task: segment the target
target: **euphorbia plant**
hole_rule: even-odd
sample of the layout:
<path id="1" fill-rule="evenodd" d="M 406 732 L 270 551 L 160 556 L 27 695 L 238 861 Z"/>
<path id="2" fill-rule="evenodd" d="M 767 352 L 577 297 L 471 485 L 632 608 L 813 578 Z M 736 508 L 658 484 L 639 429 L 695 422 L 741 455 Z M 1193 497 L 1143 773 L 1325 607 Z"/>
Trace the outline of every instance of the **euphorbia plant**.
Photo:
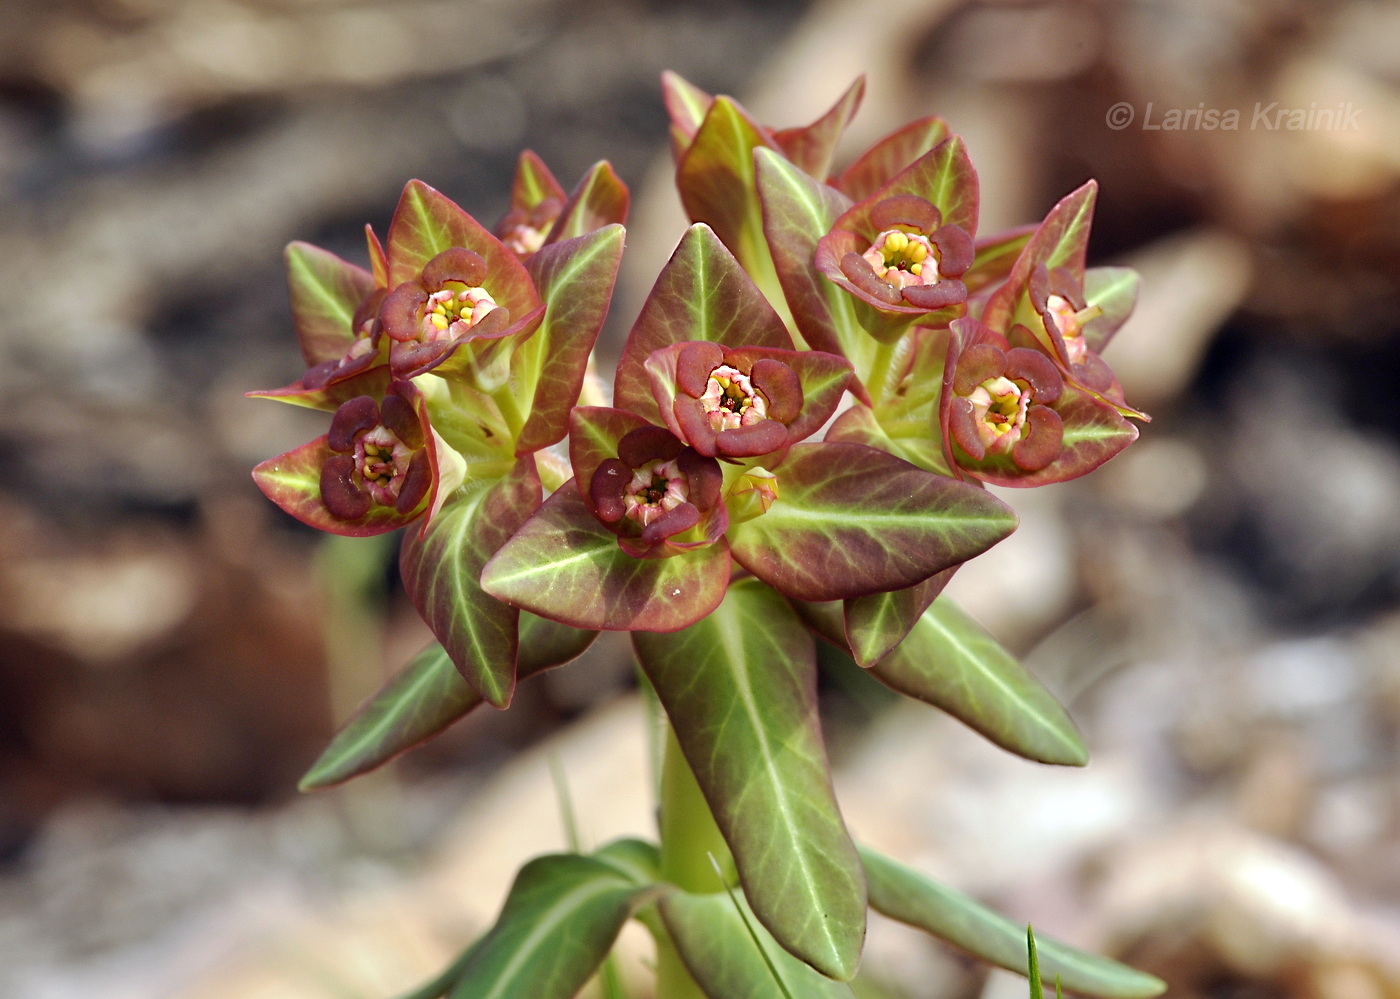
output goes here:
<path id="1" fill-rule="evenodd" d="M 505 709 L 519 680 L 574 659 L 601 630 L 630 631 L 644 680 L 670 722 L 660 765 L 660 835 L 536 859 L 522 868 L 496 925 L 420 996 L 568 998 L 598 970 L 626 919 L 639 918 L 656 938 L 658 997 L 851 996 L 870 906 L 1016 971 L 1027 967 L 1022 929 L 960 894 L 851 841 L 834 795 L 816 707 L 816 637 L 834 644 L 889 687 L 948 711 L 1008 750 L 1046 764 L 1082 765 L 1087 754 L 1074 724 L 1041 684 L 940 592 L 954 572 L 1014 530 L 1015 514 L 983 485 L 1030 486 L 1082 476 L 1134 440 L 1133 411 L 1099 352 L 1132 306 L 1136 281 L 1128 271 L 1084 267 L 1094 185 L 1070 194 L 1037 226 L 979 239 L 977 178 L 962 141 L 935 117 L 912 122 L 830 174 L 839 136 L 861 100 L 860 80 L 812 126 L 776 130 L 755 122 L 738 103 L 664 76 L 680 196 L 693 218 L 631 327 L 608 397 L 588 368 L 622 256 L 627 190 L 603 162 L 567 194 L 534 153 L 522 153 L 507 215 L 491 230 L 421 181 L 407 185 L 382 244 L 368 229 L 369 270 L 302 243 L 287 250 L 295 322 L 309 370 L 293 385 L 259 394 L 332 413 L 327 434 L 254 470 L 259 487 L 288 513 L 327 532 L 363 536 L 402 528 L 401 573 L 410 597 L 437 638 L 349 721 L 302 783 L 308 789 L 342 782 L 431 737 L 484 702 Z M 1045 940 L 1041 959 L 1072 990 L 1122 998 L 1157 994 L 1156 979 Z"/>

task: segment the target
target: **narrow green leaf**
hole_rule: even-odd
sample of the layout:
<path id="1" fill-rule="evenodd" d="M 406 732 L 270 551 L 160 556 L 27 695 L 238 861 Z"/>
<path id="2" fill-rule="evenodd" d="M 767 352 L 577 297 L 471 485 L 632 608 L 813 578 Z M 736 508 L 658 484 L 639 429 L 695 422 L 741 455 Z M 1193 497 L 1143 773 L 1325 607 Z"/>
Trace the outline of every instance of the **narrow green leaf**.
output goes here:
<path id="1" fill-rule="evenodd" d="M 735 561 L 791 598 L 809 601 L 843 599 L 907 587 L 979 554 L 1011 533 L 1017 521 L 1009 508 L 981 488 L 927 472 L 882 451 L 859 444 L 825 442 L 795 445 L 784 460 L 769 469 L 778 476 L 779 498 L 764 515 L 730 528 L 728 536 Z"/>
<path id="2" fill-rule="evenodd" d="M 710 999 L 850 999 L 854 995 L 847 983 L 831 980 L 783 950 L 763 928 L 750 919 L 747 928 L 743 917 L 751 911 L 742 896 L 723 893 L 700 895 L 675 890 L 662 897 L 659 907 L 665 926 L 685 966 Z"/>
<path id="3" fill-rule="evenodd" d="M 1024 928 L 972 899 L 866 847 L 859 848 L 870 887 L 871 904 L 877 911 L 949 942 L 990 963 L 1020 974 L 1027 973 L 1028 953 Z M 1044 972 L 1058 976 L 1067 990 L 1113 999 L 1149 999 L 1162 993 L 1166 986 L 1159 979 L 1107 958 L 1089 954 L 1042 935 L 1037 939 L 1040 962 Z"/>
<path id="4" fill-rule="evenodd" d="M 602 963 L 629 914 L 652 889 L 640 888 L 606 862 L 593 857 L 558 853 L 527 862 L 517 875 L 497 922 L 482 940 L 450 995 L 455 999 L 572 999 Z"/>
<path id="5" fill-rule="evenodd" d="M 374 279 L 369 272 L 319 247 L 299 241 L 288 244 L 284 254 L 294 323 L 304 359 L 309 366 L 340 359 L 355 339 L 352 321 L 356 309 L 374 291 Z"/>
<path id="6" fill-rule="evenodd" d="M 442 646 L 435 642 L 416 655 L 346 722 L 300 782 L 299 790 L 308 791 L 333 786 L 372 770 L 432 738 L 485 702 L 479 693 L 465 681 Z M 581 631 L 526 613 L 520 615 L 520 650 L 518 676 L 522 679 L 565 663 L 582 654 L 598 633 Z"/>
<path id="7" fill-rule="evenodd" d="M 523 457 L 510 474 L 497 481 L 469 480 L 439 512 L 423 532 L 409 532 L 405 537 L 399 565 L 405 586 L 412 601 L 465 678 L 490 703 L 498 707 L 508 706 L 515 684 L 518 647 L 518 610 L 493 598 L 480 588 L 481 569 L 540 503 L 541 488 L 534 460 Z"/>
<path id="8" fill-rule="evenodd" d="M 613 630 L 675 630 L 693 623 L 721 602 L 730 571 L 729 553 L 724 541 L 671 558 L 634 558 L 620 549 L 617 537 L 588 512 L 572 478 L 553 494 L 485 566 L 480 580 L 486 592 L 514 605 L 578 628 Z"/>
<path id="9" fill-rule="evenodd" d="M 784 948 L 830 977 L 848 980 L 854 973 L 864 937 L 865 903 L 859 865 L 834 797 L 817 712 L 815 651 L 812 640 L 784 599 L 754 579 L 736 581 L 717 611 L 683 631 L 667 635 L 637 633 L 632 637 L 642 665 L 670 718 L 683 752 L 733 854 L 744 890 L 758 917 Z"/>
<path id="10" fill-rule="evenodd" d="M 639 839 L 627 837 L 612 841 L 593 853 L 595 858 L 609 864 L 640 886 L 651 885 L 660 881 L 660 852 L 656 844 Z"/>
<path id="11" fill-rule="evenodd" d="M 708 340 L 730 347 L 756 346 L 791 350 L 795 347 L 784 323 L 735 258 L 709 227 L 698 223 L 689 228 L 656 281 L 628 337 L 616 370 L 614 404 L 658 425 L 662 422 L 645 369 L 645 361 L 654 351 L 682 342 Z"/>
<path id="12" fill-rule="evenodd" d="M 896 691 L 941 708 L 1007 750 L 1042 763 L 1081 766 L 1087 762 L 1088 752 L 1072 719 L 1038 679 L 1028 671 L 986 631 L 946 597 L 931 604 L 899 647 L 869 668 L 871 674 Z"/>
<path id="13" fill-rule="evenodd" d="M 403 999 L 443 999 L 461 977 L 468 964 L 472 961 L 483 942 L 479 939 L 471 945 L 441 973 L 425 985 L 400 998 Z"/>
<path id="14" fill-rule="evenodd" d="M 744 109 L 729 97 L 719 96 L 712 101 L 689 147 L 678 164 L 676 182 L 683 206 L 692 222 L 702 222 L 710 226 L 751 275 L 767 274 L 772 268 L 763 239 L 761 213 L 754 185 L 753 150 L 760 147 L 772 147 L 772 142 L 764 129 L 752 120 Z"/>
<path id="15" fill-rule="evenodd" d="M 578 400 L 590 355 L 607 313 L 623 249 L 624 231 L 620 225 L 611 225 L 585 235 L 545 246 L 530 259 L 528 268 L 548 308 L 539 330 L 516 351 L 511 389 L 519 398 L 531 400 L 528 418 L 516 441 L 517 454 L 526 454 L 554 444 L 567 435 L 569 410 Z"/>
<path id="16" fill-rule="evenodd" d="M 869 667 L 899 645 L 942 591 L 956 570 L 956 566 L 938 573 L 912 587 L 851 599 L 844 602 L 844 619 L 847 642 L 852 656 L 859 665 Z"/>

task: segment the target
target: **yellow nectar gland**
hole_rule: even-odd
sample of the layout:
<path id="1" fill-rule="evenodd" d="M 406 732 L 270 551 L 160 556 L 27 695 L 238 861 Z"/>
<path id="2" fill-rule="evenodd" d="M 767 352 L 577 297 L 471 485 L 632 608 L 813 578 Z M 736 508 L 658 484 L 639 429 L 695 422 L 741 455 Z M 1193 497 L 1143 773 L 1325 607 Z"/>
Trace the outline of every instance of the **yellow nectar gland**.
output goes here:
<path id="1" fill-rule="evenodd" d="M 1031 401 L 1032 393 L 1028 387 L 1024 389 L 1007 377 L 999 376 L 983 382 L 967 397 L 972 404 L 977 420 L 977 431 L 990 451 L 1000 444 L 1009 445 L 1019 439 Z"/>
<path id="2" fill-rule="evenodd" d="M 442 289 L 430 295 L 425 306 L 423 325 L 424 339 L 428 341 L 459 336 L 480 321 L 484 316 L 499 306 L 487 290 L 479 286 L 469 287 L 459 282 L 448 282 Z"/>
<path id="3" fill-rule="evenodd" d="M 897 288 L 918 285 L 931 285 L 939 280 L 938 257 L 927 237 L 894 229 L 882 232 L 863 255 L 880 278 Z"/>

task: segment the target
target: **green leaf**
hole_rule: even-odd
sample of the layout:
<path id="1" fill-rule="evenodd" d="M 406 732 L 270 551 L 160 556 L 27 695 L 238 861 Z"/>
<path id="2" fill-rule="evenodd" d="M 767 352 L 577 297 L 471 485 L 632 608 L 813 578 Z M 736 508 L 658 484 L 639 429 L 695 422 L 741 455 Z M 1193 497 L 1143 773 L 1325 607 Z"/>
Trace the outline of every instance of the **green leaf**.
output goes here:
<path id="1" fill-rule="evenodd" d="M 360 395 L 370 395 L 382 399 L 391 384 L 390 372 L 387 365 L 388 353 L 387 343 L 382 343 L 380 353 L 380 364 L 341 381 L 337 381 L 316 389 L 306 389 L 300 380 L 287 386 L 277 389 L 246 392 L 248 398 L 265 398 L 305 408 L 333 413 L 345 402 Z"/>
<path id="2" fill-rule="evenodd" d="M 690 226 L 657 280 L 628 336 L 616 371 L 614 404 L 658 425 L 662 422 L 645 368 L 645 361 L 654 351 L 682 342 L 706 340 L 732 347 L 755 346 L 791 350 L 795 347 L 784 323 L 734 257 L 709 227 L 699 224 Z"/>
<path id="3" fill-rule="evenodd" d="M 374 279 L 369 272 L 319 247 L 299 241 L 288 244 L 284 254 L 294 323 L 304 359 L 310 366 L 342 358 L 356 337 L 351 323 L 356 309 L 374 290 Z"/>
<path id="4" fill-rule="evenodd" d="M 870 667 L 870 673 L 894 690 L 943 709 L 1005 749 L 1029 759 L 1045 763 L 1082 766 L 1089 756 L 1074 722 L 1044 686 L 972 618 L 946 598 L 933 603 L 896 650 Z"/>
<path id="5" fill-rule="evenodd" d="M 515 445 L 519 454 L 536 451 L 562 440 L 568 429 L 568 412 L 578 399 L 589 357 L 607 313 L 623 249 L 624 229 L 619 225 L 610 225 L 594 232 L 545 246 L 530 259 L 528 268 L 548 308 L 537 333 L 519 348 L 513 363 L 516 381 L 511 390 L 520 398 L 532 400 L 528 417 Z"/>
<path id="6" fill-rule="evenodd" d="M 730 528 L 727 534 L 735 561 L 791 598 L 808 601 L 843 599 L 907 587 L 979 554 L 1011 533 L 1017 521 L 1011 510 L 980 487 L 926 472 L 883 451 L 857 444 L 827 442 L 793 446 L 784 460 L 768 469 L 778 476 L 779 498 L 764 515 Z"/>
<path id="7" fill-rule="evenodd" d="M 442 646 L 434 642 L 415 656 L 344 724 L 298 785 L 300 790 L 307 791 L 330 787 L 370 771 L 430 739 L 485 702 L 479 693 L 463 678 Z M 582 654 L 598 633 L 581 631 L 529 614 L 521 614 L 518 677 L 522 679 L 565 663 Z"/>
<path id="8" fill-rule="evenodd" d="M 572 999 L 602 963 L 627 917 L 652 889 L 642 888 L 602 859 L 572 854 L 556 854 L 531 860 L 518 872 L 497 922 L 482 940 L 450 995 L 455 999 Z"/>
<path id="9" fill-rule="evenodd" d="M 844 601 L 844 625 L 848 648 L 856 662 L 866 668 L 888 654 L 900 644 L 943 590 L 956 570 L 956 565 L 908 588 L 855 598 Z"/>
<path id="10" fill-rule="evenodd" d="M 863 200 L 873 194 L 896 174 L 941 143 L 949 135 L 946 123 L 936 117 L 927 117 L 912 122 L 880 140 L 864 153 L 834 181 L 834 186 L 854 201 Z"/>
<path id="11" fill-rule="evenodd" d="M 661 72 L 661 80 L 664 103 L 671 121 L 670 131 L 673 156 L 678 162 L 689 147 L 714 98 L 707 92 L 695 86 L 675 72 L 669 70 Z"/>
<path id="12" fill-rule="evenodd" d="M 1026 974 L 1028 955 L 1024 925 L 1013 922 L 964 895 L 866 847 L 859 848 L 869 884 L 871 907 L 892 918 L 923 930 L 949 942 L 990 963 L 1020 974 Z M 1059 977 L 1065 989 L 1109 999 L 1149 999 L 1162 993 L 1166 986 L 1159 979 L 1107 958 L 1089 954 L 1044 936 L 1037 937 L 1041 971 Z"/>
<path id="13" fill-rule="evenodd" d="M 518 610 L 485 594 L 479 581 L 482 568 L 539 505 L 542 490 L 533 458 L 520 459 L 512 472 L 498 481 L 472 480 L 466 483 L 429 523 L 425 531 L 406 534 L 400 560 L 401 575 L 410 598 L 467 681 L 497 708 L 508 706 L 514 688 L 518 647 Z"/>
<path id="14" fill-rule="evenodd" d="M 784 599 L 754 579 L 737 580 L 717 611 L 683 631 L 668 635 L 633 634 L 638 657 L 670 718 L 685 757 L 732 852 L 745 892 L 758 917 L 783 947 L 828 976 L 845 980 L 854 974 L 865 935 L 865 900 L 858 862 L 831 788 L 829 770 L 817 715 L 815 650 L 811 638 Z"/>
<path id="15" fill-rule="evenodd" d="M 941 211 L 944 224 L 954 224 L 963 228 L 970 235 L 975 235 L 978 216 L 978 179 L 961 136 L 951 135 L 895 175 L 868 200 L 871 204 L 891 196 L 909 194 L 926 199 Z"/>
<path id="16" fill-rule="evenodd" d="M 868 377 L 876 346 L 858 322 L 851 295 L 828 280 L 814 265 L 817 242 L 828 233 L 838 217 L 851 207 L 851 201 L 840 192 L 812 178 L 771 149 L 755 150 L 756 178 L 761 203 L 764 232 L 776 268 L 778 280 L 801 335 L 812 348 L 838 354 L 850 360 L 863 377 Z"/>
<path id="17" fill-rule="evenodd" d="M 516 606 L 579 628 L 613 630 L 674 630 L 688 626 L 720 604 L 731 567 L 724 541 L 669 558 L 634 558 L 619 548 L 617 536 L 606 529 L 587 509 L 572 478 L 556 491 L 484 567 L 481 582 L 486 592 Z"/>
<path id="18" fill-rule="evenodd" d="M 1102 314 L 1086 323 L 1083 330 L 1086 344 L 1090 350 L 1101 353 L 1113 335 L 1129 317 L 1136 303 L 1140 282 L 1140 276 L 1128 267 L 1096 267 L 1085 269 L 1084 293 L 1087 306 L 1096 306 L 1102 309 Z"/>
<path id="19" fill-rule="evenodd" d="M 756 925 L 742 896 L 723 893 L 700 895 L 675 890 L 662 897 L 659 907 L 664 924 L 687 970 L 710 999 L 849 999 L 854 995 L 848 984 L 831 980 L 784 951 L 760 925 Z"/>
<path id="20" fill-rule="evenodd" d="M 974 263 L 962 277 L 970 296 L 1007 278 L 1022 250 L 1036 231 L 1036 225 L 1027 225 L 978 240 L 975 245 Z"/>
<path id="21" fill-rule="evenodd" d="M 838 142 L 859 107 L 865 92 L 865 77 L 858 77 L 829 110 L 809 125 L 778 130 L 772 133 L 774 140 L 787 158 L 801 170 L 818 179 L 826 178 Z"/>
<path id="22" fill-rule="evenodd" d="M 630 202 L 629 190 L 607 161 L 599 161 L 588 170 L 565 202 L 547 237 L 547 244 L 570 239 L 591 233 L 606 226 L 625 222 Z"/>
<path id="23" fill-rule="evenodd" d="M 651 885 L 660 881 L 660 852 L 656 844 L 631 837 L 612 841 L 593 853 L 595 858 L 609 864 L 639 886 Z"/>
<path id="24" fill-rule="evenodd" d="M 719 96 L 712 101 L 701 124 L 677 168 L 676 183 L 684 207 L 691 221 L 709 225 L 752 275 L 771 273 L 771 265 L 763 239 L 761 214 L 754 185 L 753 150 L 760 147 L 772 147 L 772 142 L 763 128 L 752 120 L 744 109 L 729 97 Z"/>
<path id="25" fill-rule="evenodd" d="M 1089 236 L 1098 184 L 1090 180 L 1053 206 L 1019 255 L 1007 281 L 989 298 L 981 320 L 998 333 L 1005 335 L 1020 313 L 1029 309 L 1027 298 L 1031 274 L 1041 264 L 1050 269 L 1063 267 L 1076 277 L 1083 278 Z"/>
<path id="26" fill-rule="evenodd" d="M 566 196 L 562 187 L 542 159 L 530 149 L 520 152 L 512 184 L 510 204 L 512 209 L 530 210 L 549 198 L 556 198 L 561 204 Z"/>

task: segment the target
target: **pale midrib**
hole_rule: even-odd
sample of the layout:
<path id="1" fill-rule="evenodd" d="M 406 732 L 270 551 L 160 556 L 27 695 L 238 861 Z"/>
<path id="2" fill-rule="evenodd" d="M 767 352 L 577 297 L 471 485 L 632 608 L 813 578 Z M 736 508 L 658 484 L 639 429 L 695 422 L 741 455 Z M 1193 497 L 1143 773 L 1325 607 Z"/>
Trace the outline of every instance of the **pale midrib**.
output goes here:
<path id="1" fill-rule="evenodd" d="M 516 949 L 510 961 L 506 964 L 492 989 L 481 999 L 495 999 L 504 994 L 502 990 L 509 986 L 521 966 L 541 944 L 543 938 L 562 922 L 571 910 L 594 896 L 617 890 L 617 886 L 585 884 L 558 899 L 549 911 L 549 915 L 535 923 L 532 931 Z"/>
<path id="2" fill-rule="evenodd" d="M 406 702 L 416 701 L 423 688 L 432 686 L 437 679 L 437 670 L 432 669 L 424 672 L 395 700 L 394 709 L 384 713 L 379 721 L 366 731 L 362 737 L 356 740 L 355 746 L 361 746 L 365 743 L 376 739 L 381 735 L 392 728 L 392 722 L 404 715 L 402 707 Z M 439 654 L 443 659 L 447 659 L 445 651 Z"/>
<path id="3" fill-rule="evenodd" d="M 743 655 L 743 636 L 735 633 L 737 622 L 725 620 L 722 616 L 716 615 L 719 620 L 720 638 L 727 657 L 734 666 L 737 695 L 761 746 L 764 768 L 774 792 L 771 799 L 777 802 L 780 813 L 788 820 L 787 825 L 790 830 L 796 828 L 795 810 L 790 806 L 786 786 L 774 763 L 775 758 L 753 693 Z M 808 886 L 807 894 L 816 909 L 820 898 L 810 887 L 814 882 L 814 877 L 804 850 L 795 841 L 793 853 L 797 856 L 803 884 Z M 828 931 L 825 936 L 833 951 L 840 949 Z M 818 923 L 825 929 L 825 923 Z"/>
<path id="4" fill-rule="evenodd" d="M 1075 748 L 1073 743 L 1065 739 L 1062 733 L 1056 728 L 1020 694 L 984 666 L 969 646 L 960 639 L 947 627 L 932 614 L 923 618 L 941 634 L 962 654 L 964 661 L 1002 691 L 1013 701 L 1019 705 L 1044 729 L 1065 745 Z"/>

